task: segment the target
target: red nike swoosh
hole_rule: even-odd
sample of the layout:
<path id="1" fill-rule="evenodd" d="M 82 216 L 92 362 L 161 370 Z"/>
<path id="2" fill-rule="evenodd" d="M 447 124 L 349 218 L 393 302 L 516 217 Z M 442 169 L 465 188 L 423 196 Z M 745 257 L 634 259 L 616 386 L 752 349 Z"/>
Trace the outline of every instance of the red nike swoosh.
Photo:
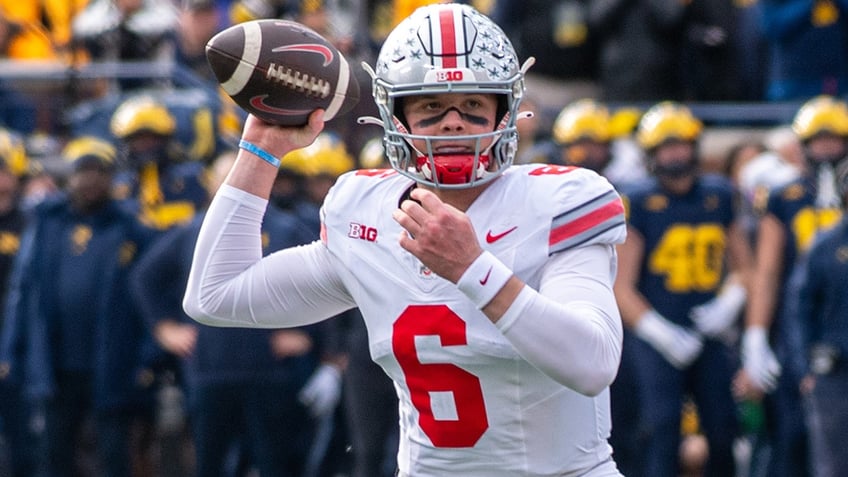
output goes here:
<path id="1" fill-rule="evenodd" d="M 296 109 L 287 109 L 279 108 L 266 104 L 265 99 L 269 96 L 266 94 L 253 96 L 249 101 L 250 105 L 256 109 L 267 113 L 285 115 L 305 114 L 310 112 L 310 110 Z"/>
<path id="2" fill-rule="evenodd" d="M 272 52 L 297 51 L 315 53 L 319 54 L 324 58 L 323 66 L 329 65 L 332 61 L 334 57 L 333 51 L 324 45 L 314 44 L 310 44 L 298 44 L 286 45 L 274 48 L 273 48 Z"/>
<path id="3" fill-rule="evenodd" d="M 486 274 L 479 282 L 481 286 L 485 286 L 488 281 L 489 278 L 493 267 L 490 267 L 487 273 Z"/>
<path id="4" fill-rule="evenodd" d="M 491 230 L 488 231 L 486 237 L 486 242 L 490 244 L 495 242 L 499 240 L 507 235 L 517 229 L 517 226 L 515 226 L 499 234 L 492 234 Z"/>

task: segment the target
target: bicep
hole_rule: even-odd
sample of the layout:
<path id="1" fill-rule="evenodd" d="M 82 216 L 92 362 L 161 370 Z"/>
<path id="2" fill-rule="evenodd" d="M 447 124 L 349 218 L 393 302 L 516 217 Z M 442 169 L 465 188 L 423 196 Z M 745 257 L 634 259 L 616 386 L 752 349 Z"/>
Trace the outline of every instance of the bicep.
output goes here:
<path id="1" fill-rule="evenodd" d="M 354 303 L 340 279 L 332 256 L 326 246 L 319 241 L 309 244 L 282 250 L 264 258 L 216 289 L 206 300 L 203 313 L 206 317 L 204 323 L 217 326 L 243 326 L 265 328 L 290 327 L 312 324 L 352 308 Z"/>

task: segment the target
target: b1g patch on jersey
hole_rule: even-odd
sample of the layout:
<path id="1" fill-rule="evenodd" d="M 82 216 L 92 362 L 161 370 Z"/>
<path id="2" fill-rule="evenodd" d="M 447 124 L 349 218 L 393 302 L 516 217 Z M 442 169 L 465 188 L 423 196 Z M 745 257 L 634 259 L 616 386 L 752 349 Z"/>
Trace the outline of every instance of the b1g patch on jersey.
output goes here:
<path id="1" fill-rule="evenodd" d="M 549 255 L 581 245 L 599 237 L 605 233 L 613 230 L 617 227 L 625 227 L 624 206 L 616 191 L 610 190 L 576 207 L 553 218 L 549 239 Z"/>
<path id="2" fill-rule="evenodd" d="M 350 222 L 348 229 L 348 237 L 372 242 L 376 242 L 378 237 L 378 232 L 377 228 L 354 222 Z"/>

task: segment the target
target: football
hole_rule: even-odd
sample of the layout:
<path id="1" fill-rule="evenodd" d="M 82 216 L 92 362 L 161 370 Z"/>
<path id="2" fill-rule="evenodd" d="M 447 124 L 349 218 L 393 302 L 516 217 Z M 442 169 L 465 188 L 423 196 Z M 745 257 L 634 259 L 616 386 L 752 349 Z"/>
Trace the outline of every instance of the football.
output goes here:
<path id="1" fill-rule="evenodd" d="M 243 109 L 267 122 L 284 126 L 301 126 L 307 124 L 309 114 L 316 109 L 325 109 L 324 121 L 328 121 L 351 110 L 359 102 L 359 86 L 348 62 L 336 47 L 315 31 L 296 22 L 276 19 L 261 19 L 233 25 L 215 35 L 206 45 L 207 60 L 216 78 L 225 92 Z"/>

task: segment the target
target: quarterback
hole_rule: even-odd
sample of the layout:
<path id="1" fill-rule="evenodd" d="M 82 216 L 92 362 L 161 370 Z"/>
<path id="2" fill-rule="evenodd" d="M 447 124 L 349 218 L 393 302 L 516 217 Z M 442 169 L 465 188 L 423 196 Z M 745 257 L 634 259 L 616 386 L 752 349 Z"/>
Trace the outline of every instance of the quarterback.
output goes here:
<path id="1" fill-rule="evenodd" d="M 520 67 L 513 48 L 499 27 L 468 5 L 438 4 L 418 9 L 388 36 L 373 71 L 373 94 L 381 117 L 364 119 L 383 124 L 386 155 L 393 169 L 354 171 L 341 176 L 323 203 L 321 240 L 261 257 L 260 227 L 279 160 L 289 151 L 309 145 L 323 128 L 323 111 L 315 111 L 303 128 L 282 128 L 248 116 L 237 162 L 209 208 L 197 244 L 184 304 L 188 314 L 206 325 L 242 327 L 293 327 L 316 322 L 358 306 L 368 327 L 370 355 L 394 381 L 400 404 L 400 446 L 397 461 L 398 475 L 412 477 L 619 476 L 607 439 L 610 431 L 609 386 L 616 374 L 621 354 L 622 325 L 612 288 L 616 272 L 615 246 L 626 238 L 623 204 L 613 187 L 597 173 L 577 167 L 512 164 L 519 138 L 516 130 L 525 72 L 532 62 Z"/>

